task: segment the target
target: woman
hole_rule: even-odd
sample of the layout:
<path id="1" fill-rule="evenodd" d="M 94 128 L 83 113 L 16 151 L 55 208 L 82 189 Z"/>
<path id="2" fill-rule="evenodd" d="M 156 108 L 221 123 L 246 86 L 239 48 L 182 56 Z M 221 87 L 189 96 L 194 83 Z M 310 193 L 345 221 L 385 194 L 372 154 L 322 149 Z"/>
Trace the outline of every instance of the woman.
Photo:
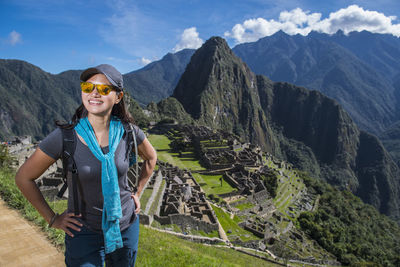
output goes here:
<path id="1" fill-rule="evenodd" d="M 77 142 L 73 157 L 78 172 L 79 190 L 79 198 L 75 200 L 72 193 L 69 189 L 68 209 L 60 215 L 54 213 L 45 200 L 34 181 L 63 154 L 63 139 L 61 129 L 56 129 L 45 138 L 30 158 L 21 166 L 16 175 L 16 184 L 24 195 L 47 221 L 50 227 L 61 229 L 66 233 L 65 242 L 66 247 L 65 260 L 67 266 L 103 266 L 105 261 L 106 266 L 134 266 L 138 244 L 139 226 L 138 214 L 140 210 L 139 198 L 144 186 L 152 173 L 156 162 L 156 152 L 139 128 L 135 126 L 134 131 L 138 146 L 138 153 L 144 160 L 138 180 L 137 193 L 131 193 L 127 179 L 127 173 L 129 166 L 129 158 L 126 153 L 128 136 L 124 130 L 123 123 L 130 123 L 134 121 L 126 110 L 123 97 L 123 82 L 122 75 L 113 67 L 105 63 L 96 67 L 87 69 L 81 75 L 82 103 L 73 116 L 71 124 L 60 126 L 64 128 L 73 128 Z M 78 201 L 80 214 L 73 214 L 75 201 Z M 68 185 L 72 184 L 69 176 Z"/>

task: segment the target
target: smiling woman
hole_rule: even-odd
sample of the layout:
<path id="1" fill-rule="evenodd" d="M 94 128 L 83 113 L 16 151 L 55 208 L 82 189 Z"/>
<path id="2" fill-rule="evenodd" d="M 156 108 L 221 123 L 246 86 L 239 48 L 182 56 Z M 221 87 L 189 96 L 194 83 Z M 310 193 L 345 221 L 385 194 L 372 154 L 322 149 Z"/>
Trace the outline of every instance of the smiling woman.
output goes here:
<path id="1" fill-rule="evenodd" d="M 104 64 L 85 70 L 81 75 L 82 103 L 75 113 L 70 123 L 58 124 L 59 128 L 54 131 L 42 141 L 36 151 L 19 169 L 16 176 L 16 183 L 24 195 L 52 227 L 65 230 L 65 261 L 67 266 L 103 266 L 105 261 L 106 266 L 134 266 L 138 247 L 140 202 L 139 197 L 154 168 L 157 156 L 155 150 L 138 127 L 134 125 L 132 115 L 125 109 L 122 76 L 113 66 Z M 59 215 L 51 209 L 38 189 L 34 181 L 59 158 L 68 161 L 66 173 L 68 188 L 68 209 Z M 132 192 L 128 182 L 127 173 L 131 162 L 131 153 L 138 154 L 144 159 L 136 190 Z M 137 141 L 137 152 L 134 148 L 132 138 Z M 75 147 L 72 151 L 66 147 Z"/>

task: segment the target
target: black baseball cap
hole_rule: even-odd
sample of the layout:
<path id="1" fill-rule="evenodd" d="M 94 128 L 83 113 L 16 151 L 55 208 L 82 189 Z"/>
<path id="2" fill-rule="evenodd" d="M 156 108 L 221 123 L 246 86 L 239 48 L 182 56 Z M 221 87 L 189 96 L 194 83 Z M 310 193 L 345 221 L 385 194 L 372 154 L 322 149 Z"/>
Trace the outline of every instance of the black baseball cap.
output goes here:
<path id="1" fill-rule="evenodd" d="M 123 90 L 123 78 L 121 73 L 116 69 L 112 66 L 108 64 L 102 64 L 85 70 L 84 70 L 80 76 L 81 81 L 86 81 L 92 76 L 96 74 L 104 74 L 111 84 L 117 87 L 121 90 Z"/>

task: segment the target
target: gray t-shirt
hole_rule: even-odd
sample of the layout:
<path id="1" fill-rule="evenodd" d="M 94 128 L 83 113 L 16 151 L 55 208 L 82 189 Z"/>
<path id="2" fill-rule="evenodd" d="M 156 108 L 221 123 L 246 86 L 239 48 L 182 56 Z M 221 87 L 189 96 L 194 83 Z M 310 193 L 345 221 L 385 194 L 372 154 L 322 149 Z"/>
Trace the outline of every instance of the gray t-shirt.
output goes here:
<path id="1" fill-rule="evenodd" d="M 76 132 L 74 132 L 76 139 L 76 147 L 74 155 L 74 159 L 78 169 L 80 190 L 78 190 L 78 195 L 82 216 L 81 220 L 84 225 L 95 231 L 101 231 L 102 214 L 103 204 L 103 198 L 101 184 L 101 163 L 93 154 L 87 145 L 86 145 L 76 136 Z M 117 168 L 122 212 L 123 216 L 120 220 L 120 231 L 126 229 L 135 218 L 134 210 L 135 208 L 134 202 L 131 196 L 131 191 L 128 182 L 127 174 L 129 167 L 129 160 L 126 156 L 128 134 L 124 134 L 115 152 L 115 163 Z M 39 148 L 45 153 L 57 161 L 61 157 L 63 148 L 62 131 L 58 128 L 52 132 L 39 144 Z M 74 203 L 72 186 L 71 173 L 69 172 L 67 178 L 68 188 L 70 189 L 68 195 L 68 211 L 73 213 L 74 207 Z M 134 125 L 134 132 L 136 136 L 137 145 L 141 144 L 145 138 L 143 131 Z M 109 146 L 101 148 L 105 154 L 109 152 Z"/>

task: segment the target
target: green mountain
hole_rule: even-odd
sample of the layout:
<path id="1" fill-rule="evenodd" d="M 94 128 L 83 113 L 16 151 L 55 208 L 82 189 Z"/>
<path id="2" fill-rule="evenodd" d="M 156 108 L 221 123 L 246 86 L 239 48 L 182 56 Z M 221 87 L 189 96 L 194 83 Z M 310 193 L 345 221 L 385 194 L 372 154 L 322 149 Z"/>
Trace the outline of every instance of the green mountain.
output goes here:
<path id="1" fill-rule="evenodd" d="M 59 119 L 67 120 L 71 117 L 77 107 L 80 96 L 79 84 L 74 82 L 69 78 L 75 74 L 70 72 L 54 75 L 47 73 L 37 67 L 26 62 L 15 60 L 0 60 L 0 137 L 3 141 L 13 135 L 32 135 L 35 139 L 39 139 L 50 132 L 54 127 L 54 120 Z"/>
<path id="2" fill-rule="evenodd" d="M 199 49 L 195 53 L 192 57 L 175 90 L 172 96 L 179 100 L 187 112 L 196 120 L 200 123 L 212 127 L 220 128 L 234 133 L 253 142 L 259 143 L 270 150 L 274 151 L 276 143 L 272 136 L 267 133 L 272 131 L 261 108 L 256 85 L 256 77 L 244 63 L 240 59 L 236 57 L 223 39 L 216 37 L 211 39 Z"/>
<path id="3" fill-rule="evenodd" d="M 315 177 L 322 178 L 333 184 L 352 190 L 366 202 L 374 205 L 377 209 L 398 221 L 400 217 L 400 198 L 399 169 L 376 137 L 359 130 L 346 111 L 335 101 L 316 91 L 312 91 L 286 83 L 276 83 L 263 76 L 253 74 L 241 60 L 236 57 L 222 38 L 213 37 L 195 52 L 175 90 L 173 96 L 180 101 L 185 109 L 198 123 L 234 132 L 246 140 L 259 144 L 266 150 L 277 156 L 290 162 L 296 167 L 309 172 Z"/>

